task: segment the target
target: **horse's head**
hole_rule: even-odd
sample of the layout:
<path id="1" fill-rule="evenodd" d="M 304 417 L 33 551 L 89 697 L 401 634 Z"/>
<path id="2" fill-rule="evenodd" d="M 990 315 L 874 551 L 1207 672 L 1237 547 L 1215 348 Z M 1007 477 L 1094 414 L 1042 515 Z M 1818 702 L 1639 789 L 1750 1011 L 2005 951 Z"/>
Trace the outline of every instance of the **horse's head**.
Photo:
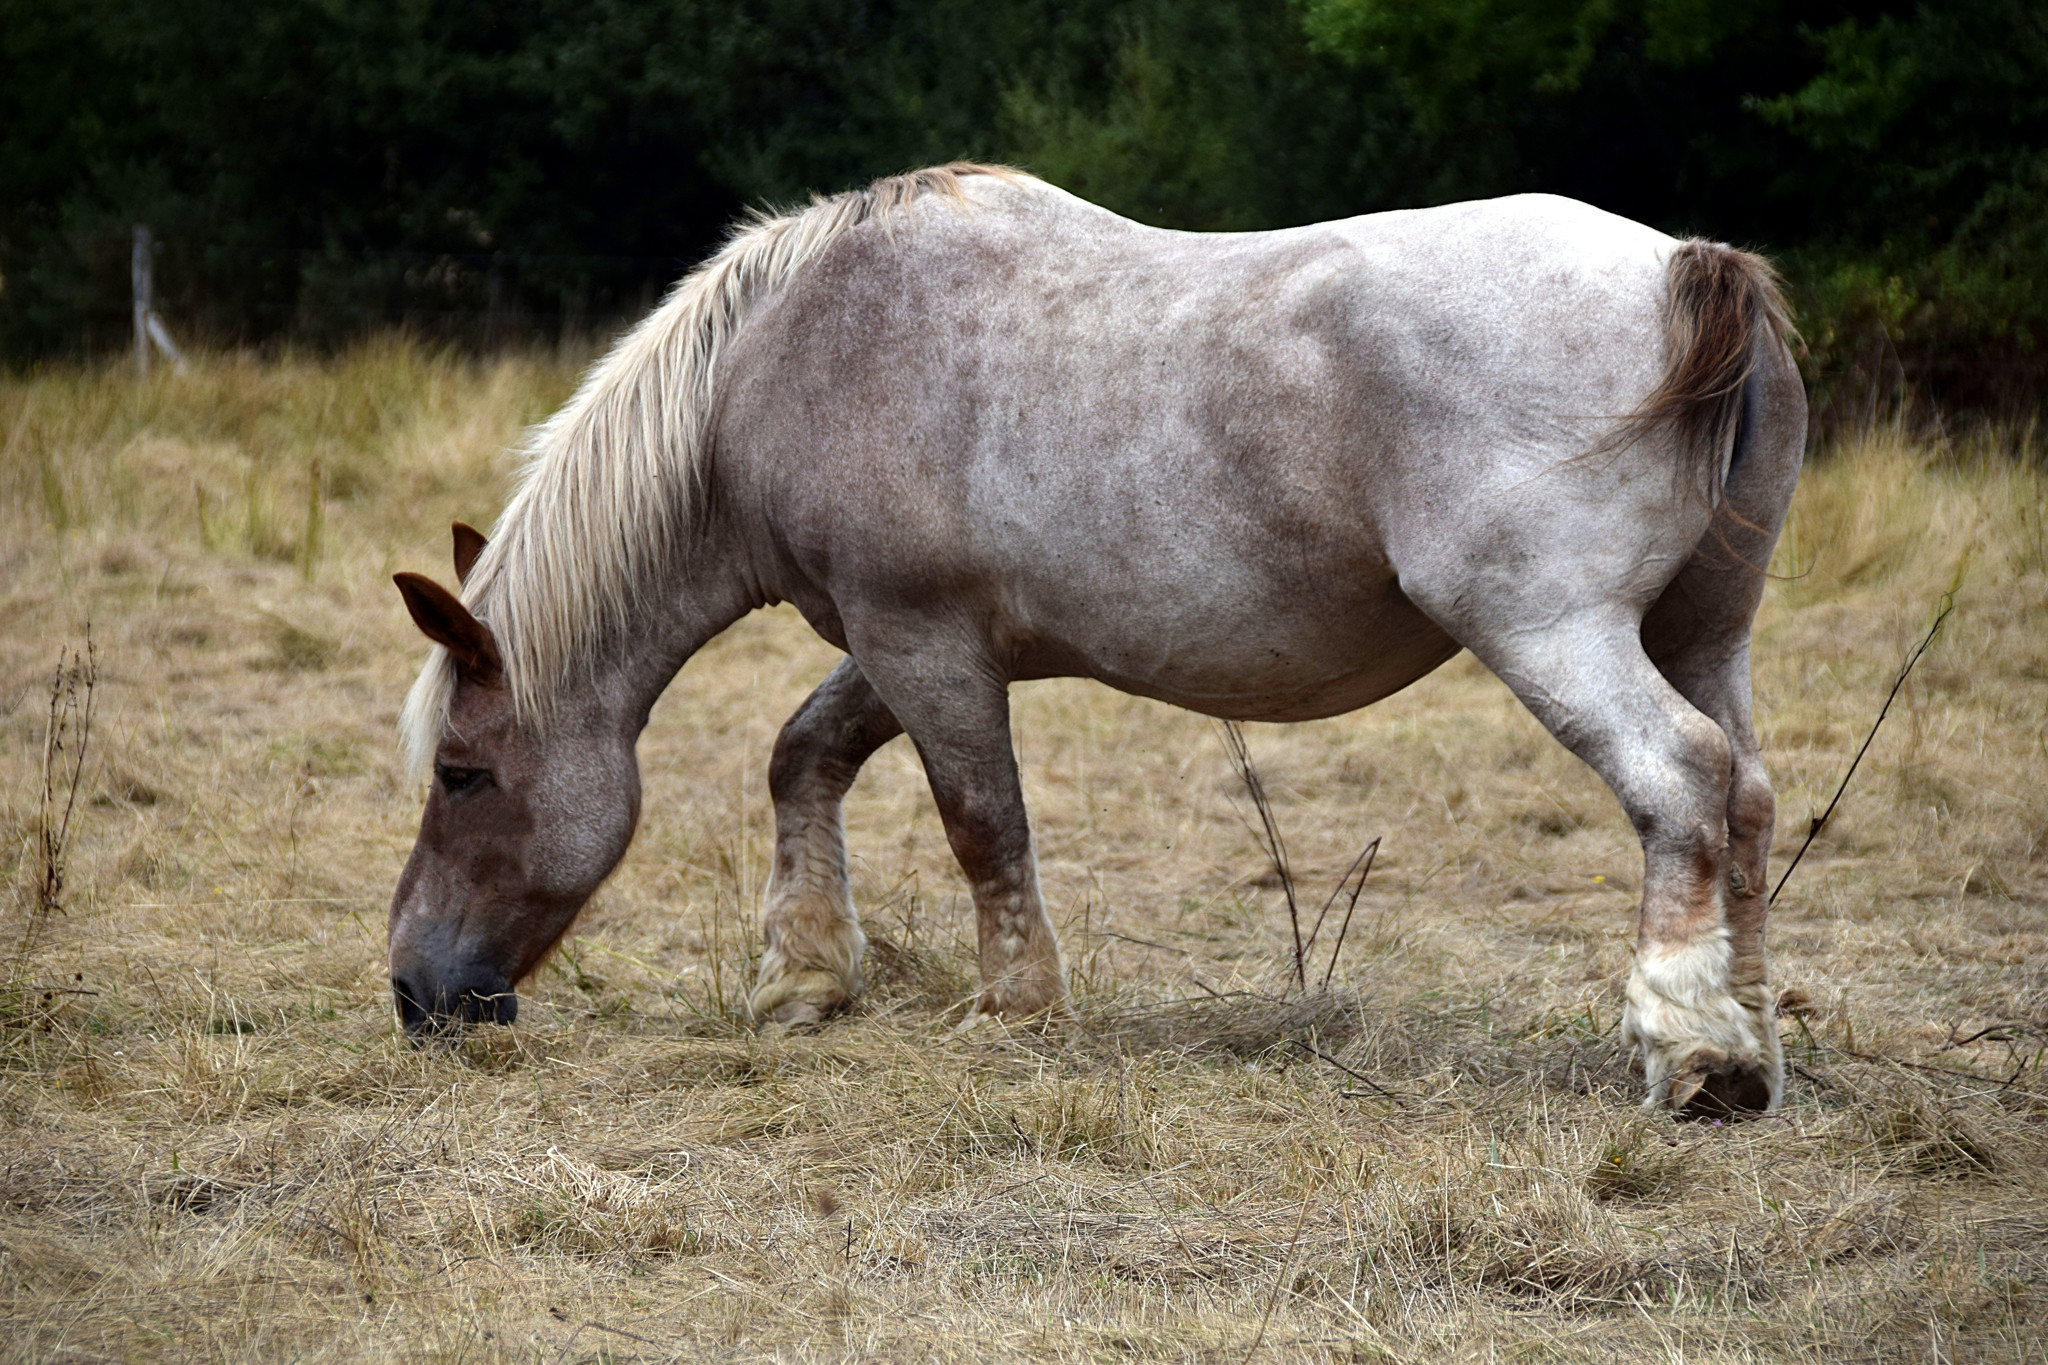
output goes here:
<path id="1" fill-rule="evenodd" d="M 536 968 L 624 853 L 639 817 L 639 780 L 633 734 L 595 689 L 562 701 L 543 730 L 521 722 L 505 680 L 503 660 L 491 631 L 454 595 L 424 576 L 401 572 L 395 579 L 412 617 L 426 635 L 449 650 L 457 679 L 434 761 L 433 779 L 416 843 L 399 879 L 389 913 L 388 962 L 398 1013 L 408 1033 L 417 1037 L 454 1022 L 512 1022 L 517 1012 L 516 984 Z M 456 540 L 457 577 L 466 578 L 483 538 L 458 524 Z"/>

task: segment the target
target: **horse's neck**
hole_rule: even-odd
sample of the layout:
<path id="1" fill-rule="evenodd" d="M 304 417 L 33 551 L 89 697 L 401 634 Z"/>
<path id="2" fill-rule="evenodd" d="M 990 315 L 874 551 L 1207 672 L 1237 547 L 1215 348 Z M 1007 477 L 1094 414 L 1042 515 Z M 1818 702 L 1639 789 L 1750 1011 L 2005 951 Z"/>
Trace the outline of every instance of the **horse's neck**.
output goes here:
<path id="1" fill-rule="evenodd" d="M 710 527 L 675 579 L 647 595 L 640 617 L 628 628 L 608 679 L 617 701 L 638 727 L 645 724 L 647 713 L 690 658 L 730 625 L 764 603 L 758 588 L 744 572 L 744 561 L 721 527 Z"/>

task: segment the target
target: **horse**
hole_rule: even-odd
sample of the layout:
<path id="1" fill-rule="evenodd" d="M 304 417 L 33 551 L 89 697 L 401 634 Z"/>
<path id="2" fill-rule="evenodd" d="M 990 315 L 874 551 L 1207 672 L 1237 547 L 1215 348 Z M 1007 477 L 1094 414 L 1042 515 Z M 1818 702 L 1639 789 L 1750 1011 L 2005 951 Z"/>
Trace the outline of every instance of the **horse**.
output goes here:
<path id="1" fill-rule="evenodd" d="M 1057 1018 L 1068 992 L 1060 948 L 1043 906 L 1009 724 L 1010 682 L 1073 675 L 1223 719 L 1285 721 L 1337 716 L 1391 695 L 1467 648 L 1612 789 L 1641 839 L 1645 875 L 1621 1036 L 1642 1064 L 1644 1104 L 1694 1115 L 1751 1114 L 1779 1104 L 1784 1074 L 1765 957 L 1765 874 L 1775 806 L 1751 717 L 1750 626 L 1803 457 L 1807 405 L 1770 266 L 1724 244 L 1680 239 L 1565 198 L 1525 195 L 1245 234 L 1184 233 L 1138 225 L 1014 169 L 957 163 L 889 178 L 742 226 L 591 368 L 568 403 L 531 433 L 519 482 L 490 536 L 455 527 L 457 593 L 410 572 L 395 583 L 431 649 L 400 720 L 407 751 L 431 787 L 389 911 L 389 968 L 398 1017 L 409 1035 L 516 1017 L 516 992 L 624 854 L 641 813 L 636 741 L 654 702 L 697 649 L 754 608 L 787 601 L 845 657 L 781 728 L 767 769 L 776 830 L 750 1014 L 762 1023 L 816 1024 L 860 995 L 865 939 L 850 895 L 840 802 L 867 758 L 900 733 L 914 743 L 976 912 L 980 982 L 970 1018 Z"/>

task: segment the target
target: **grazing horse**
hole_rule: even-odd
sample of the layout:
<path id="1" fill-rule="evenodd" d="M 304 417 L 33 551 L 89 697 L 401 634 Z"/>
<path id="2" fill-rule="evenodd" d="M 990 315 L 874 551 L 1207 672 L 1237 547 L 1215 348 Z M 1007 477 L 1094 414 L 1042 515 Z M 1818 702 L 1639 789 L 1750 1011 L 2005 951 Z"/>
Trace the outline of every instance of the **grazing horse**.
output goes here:
<path id="1" fill-rule="evenodd" d="M 695 651 L 750 610 L 786 600 L 847 656 L 783 726 L 768 768 L 777 832 L 752 1014 L 763 1021 L 816 1022 L 859 994 L 865 942 L 849 892 L 840 803 L 866 758 L 899 733 L 914 742 L 978 915 L 979 1014 L 1026 1018 L 1064 1007 L 1063 958 L 1043 906 L 1008 720 L 1012 680 L 1079 675 L 1220 718 L 1279 721 L 1335 716 L 1396 692 L 1468 648 L 1613 789 L 1639 834 L 1645 859 L 1639 937 L 1623 1023 L 1654 1104 L 1702 1114 L 1763 1110 L 1778 1102 L 1783 1071 L 1762 940 L 1773 800 L 1751 718 L 1749 628 L 1802 458 L 1806 406 L 1769 269 L 1758 259 L 1707 241 L 1680 241 L 1565 198 L 1521 196 L 1251 234 L 1193 234 L 1142 227 L 1013 170 L 959 165 L 902 175 L 746 226 L 632 329 L 533 438 L 521 481 L 490 539 L 457 527 L 459 597 L 418 574 L 396 576 L 410 614 L 434 644 L 402 723 L 414 761 L 434 772 L 419 836 L 392 899 L 388 957 L 399 1016 L 415 1035 L 456 1020 L 512 1020 L 514 993 L 624 854 L 640 813 L 636 741 L 655 700 Z"/>

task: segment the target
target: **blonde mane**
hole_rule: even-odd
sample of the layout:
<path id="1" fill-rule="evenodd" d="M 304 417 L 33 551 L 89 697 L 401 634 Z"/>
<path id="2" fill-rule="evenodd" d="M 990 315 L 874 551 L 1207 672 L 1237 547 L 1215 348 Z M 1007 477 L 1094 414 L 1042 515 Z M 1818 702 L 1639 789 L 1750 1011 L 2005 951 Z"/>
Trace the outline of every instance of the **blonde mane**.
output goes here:
<path id="1" fill-rule="evenodd" d="M 586 376 L 571 400 L 530 434 L 518 486 L 463 588 L 463 600 L 496 636 L 517 713 L 527 725 L 542 724 L 563 688 L 627 627 L 648 590 L 673 573 L 689 535 L 705 481 L 706 431 L 720 359 L 758 299 L 780 288 L 837 238 L 863 223 L 887 220 L 927 195 L 966 204 L 965 178 L 1027 179 L 1005 168 L 958 163 L 899 175 L 777 215 L 759 213 L 708 260 L 681 280 L 655 311 L 631 329 Z M 416 771 L 430 766 L 446 722 L 456 676 L 447 652 L 436 644 L 408 696 L 400 722 L 404 746 Z"/>

